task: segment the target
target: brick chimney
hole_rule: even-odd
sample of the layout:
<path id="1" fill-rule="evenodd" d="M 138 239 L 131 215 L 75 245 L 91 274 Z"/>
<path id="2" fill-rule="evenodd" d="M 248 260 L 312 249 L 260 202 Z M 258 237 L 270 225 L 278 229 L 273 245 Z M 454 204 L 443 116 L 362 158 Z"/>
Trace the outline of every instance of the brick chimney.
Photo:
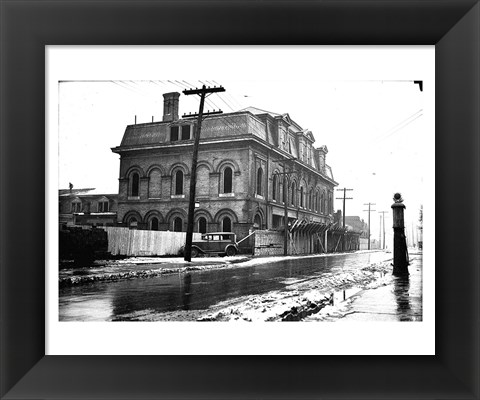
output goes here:
<path id="1" fill-rule="evenodd" d="M 328 150 L 326 146 L 325 145 L 316 149 L 317 159 L 318 163 L 318 167 L 320 171 L 320 172 L 325 173 L 326 167 L 325 169 L 326 163 L 326 155 L 328 152 Z"/>
<path id="2" fill-rule="evenodd" d="M 180 93 L 176 92 L 167 93 L 163 94 L 164 100 L 164 105 L 163 120 L 164 122 L 175 121 L 179 119 L 179 114 L 178 116 L 179 108 L 179 99 Z"/>

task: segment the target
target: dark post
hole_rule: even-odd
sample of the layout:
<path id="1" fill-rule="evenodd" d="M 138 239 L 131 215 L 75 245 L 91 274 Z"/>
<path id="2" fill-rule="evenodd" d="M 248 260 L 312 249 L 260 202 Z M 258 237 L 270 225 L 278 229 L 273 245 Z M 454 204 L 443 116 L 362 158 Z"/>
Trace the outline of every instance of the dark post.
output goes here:
<path id="1" fill-rule="evenodd" d="M 404 231 L 404 213 L 405 205 L 403 204 L 403 200 L 400 193 L 396 193 L 394 196 L 394 203 L 391 207 L 393 211 L 394 248 L 393 251 L 393 275 L 398 276 L 409 276 L 408 267 L 408 258 L 405 234 Z"/>
<path id="2" fill-rule="evenodd" d="M 287 203 L 288 195 L 287 185 L 286 172 L 286 164 L 284 160 L 283 165 L 283 190 L 284 212 L 284 256 L 288 256 L 288 207 Z"/>
<path id="3" fill-rule="evenodd" d="M 193 224 L 195 203 L 196 183 L 196 175 L 198 152 L 202 123 L 202 119 L 207 115 L 218 114 L 222 113 L 221 111 L 204 113 L 204 104 L 206 95 L 210 93 L 221 92 L 226 90 L 222 87 L 217 87 L 211 88 L 204 85 L 201 89 L 192 89 L 182 91 L 186 95 L 196 94 L 200 96 L 200 105 L 198 114 L 189 115 L 188 117 L 197 117 L 197 123 L 194 132 L 194 140 L 191 171 L 189 201 L 188 214 L 186 238 L 184 253 L 184 260 L 190 262 L 191 260 L 191 251 L 193 235 Z M 183 117 L 187 117 L 185 114 Z"/>

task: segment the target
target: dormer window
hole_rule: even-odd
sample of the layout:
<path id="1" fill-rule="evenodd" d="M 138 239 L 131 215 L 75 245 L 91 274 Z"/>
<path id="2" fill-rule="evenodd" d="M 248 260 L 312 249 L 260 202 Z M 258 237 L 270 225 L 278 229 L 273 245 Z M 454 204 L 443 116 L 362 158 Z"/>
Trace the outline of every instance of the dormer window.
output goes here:
<path id="1" fill-rule="evenodd" d="M 108 212 L 109 210 L 109 201 L 107 200 L 100 200 L 98 203 L 98 212 Z"/>
<path id="2" fill-rule="evenodd" d="M 192 139 L 191 130 L 192 132 L 191 125 L 186 124 L 188 125 L 172 126 L 170 128 L 170 141 L 188 140 Z"/>
<path id="3" fill-rule="evenodd" d="M 182 128 L 182 132 L 181 139 L 184 140 L 189 140 L 190 138 L 190 125 L 183 125 Z"/>
<path id="4" fill-rule="evenodd" d="M 177 126 L 171 126 L 170 129 L 170 140 L 173 141 L 178 141 L 179 139 L 179 127 Z"/>

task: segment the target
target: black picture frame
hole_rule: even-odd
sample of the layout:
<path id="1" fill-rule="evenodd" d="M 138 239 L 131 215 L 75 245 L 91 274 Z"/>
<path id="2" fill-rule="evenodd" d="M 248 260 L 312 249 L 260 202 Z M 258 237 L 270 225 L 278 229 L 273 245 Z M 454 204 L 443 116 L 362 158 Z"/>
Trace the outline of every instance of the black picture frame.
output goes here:
<path id="1" fill-rule="evenodd" d="M 479 136 L 480 7 L 478 0 L 348 1 L 94 1 L 1 1 L 1 136 L 0 241 L 1 271 L 1 399 L 128 399 L 260 399 L 366 398 L 479 399 L 479 249 Z M 45 356 L 45 172 L 45 45 L 155 45 L 159 44 L 220 45 L 436 45 L 436 191 L 429 200 L 436 203 L 436 356 L 181 356 Z M 294 346 L 302 337 L 297 337 L 285 346 Z"/>

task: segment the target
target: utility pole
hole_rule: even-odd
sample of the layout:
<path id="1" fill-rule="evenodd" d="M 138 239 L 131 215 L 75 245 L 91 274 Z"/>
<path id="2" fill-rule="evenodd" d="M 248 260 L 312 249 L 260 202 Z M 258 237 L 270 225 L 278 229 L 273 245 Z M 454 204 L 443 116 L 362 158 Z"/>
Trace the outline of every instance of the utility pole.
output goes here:
<path id="1" fill-rule="evenodd" d="M 349 199 L 353 199 L 352 197 L 348 198 L 346 196 L 346 191 L 351 191 L 354 189 L 350 189 L 344 188 L 342 189 L 337 189 L 337 191 L 343 191 L 343 198 L 335 198 L 338 199 L 343 200 L 343 222 L 342 226 L 345 230 L 345 200 Z M 345 244 L 346 238 L 344 232 L 343 243 L 343 249 L 344 251 L 346 246 Z"/>
<path id="2" fill-rule="evenodd" d="M 284 251 L 284 256 L 288 256 L 288 194 L 287 179 L 287 175 L 295 173 L 294 171 L 287 173 L 286 170 L 286 160 L 283 158 L 282 163 L 283 173 L 276 173 L 273 175 L 282 175 L 283 179 L 283 196 L 282 196 L 284 204 L 284 245 L 283 243 Z M 279 160 L 271 160 L 274 161 L 281 161 Z"/>
<path id="3" fill-rule="evenodd" d="M 388 211 L 378 211 L 379 214 L 382 214 L 383 218 L 383 245 L 382 249 L 385 249 L 385 213 L 388 213 Z"/>
<path id="4" fill-rule="evenodd" d="M 195 203 L 196 181 L 196 174 L 198 154 L 199 142 L 201 131 L 201 127 L 203 118 L 209 115 L 222 113 L 222 110 L 204 113 L 204 104 L 206 95 L 208 94 L 225 91 L 224 87 L 206 87 L 204 84 L 201 89 L 192 89 L 182 91 L 186 95 L 200 95 L 200 105 L 198 114 L 183 115 L 183 118 L 193 117 L 197 117 L 197 122 L 196 127 L 194 130 L 194 141 L 191 172 L 190 185 L 188 216 L 186 239 L 184 255 L 184 260 L 190 262 L 191 260 L 191 251 L 193 232 L 193 226 Z"/>
<path id="5" fill-rule="evenodd" d="M 371 206 L 373 205 L 377 205 L 374 203 L 364 203 L 364 205 L 368 205 L 368 210 L 362 210 L 364 211 L 368 211 L 368 250 L 370 250 L 370 213 L 373 211 L 377 211 L 375 210 L 371 210 Z"/>

